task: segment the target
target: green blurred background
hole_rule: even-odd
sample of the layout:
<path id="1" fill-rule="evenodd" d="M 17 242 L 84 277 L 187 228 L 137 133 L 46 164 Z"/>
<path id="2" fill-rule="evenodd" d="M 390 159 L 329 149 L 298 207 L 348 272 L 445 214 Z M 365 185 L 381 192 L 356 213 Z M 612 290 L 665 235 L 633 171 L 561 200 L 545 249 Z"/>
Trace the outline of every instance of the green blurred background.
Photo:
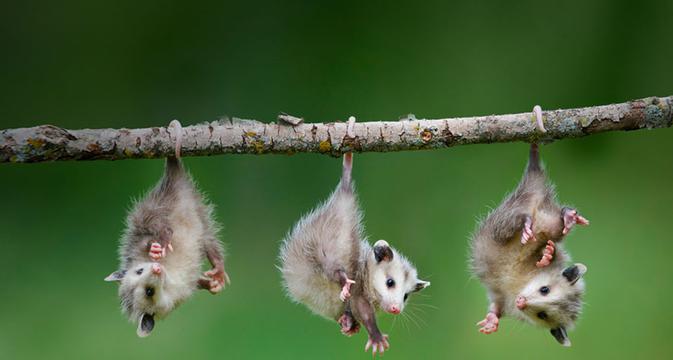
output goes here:
<path id="1" fill-rule="evenodd" d="M 189 125 L 227 115 L 271 121 L 281 110 L 313 121 L 343 120 L 352 113 L 361 121 L 390 120 L 409 113 L 425 118 L 525 112 L 538 103 L 545 109 L 598 105 L 655 95 L 673 95 L 673 4 L 669 2 L 566 1 L 555 4 L 464 1 L 457 3 L 425 1 L 413 6 L 410 1 L 363 2 L 174 2 L 27 1 L 4 4 L 0 16 L 0 129 L 50 123 L 69 128 L 161 126 L 176 118 Z M 339 334 L 337 324 L 318 318 L 284 296 L 275 266 L 279 241 L 297 218 L 327 196 L 339 177 L 340 160 L 314 154 L 291 156 L 224 156 L 185 159 L 187 166 L 215 204 L 229 253 L 227 268 L 234 284 L 217 297 L 200 292 L 156 327 L 153 336 L 141 340 L 119 311 L 115 285 L 101 281 L 117 265 L 116 250 L 129 202 L 154 184 L 162 170 L 162 160 L 139 160 L 0 165 L 0 359 L 285 358 L 364 358 L 365 332 L 349 339 Z M 487 303 L 484 290 L 466 269 L 467 242 L 476 220 L 514 187 L 526 162 L 526 144 L 469 145 L 446 150 L 357 155 L 354 172 L 371 239 L 385 238 L 410 257 L 432 285 L 407 310 L 413 321 L 380 315 L 381 328 L 390 335 L 392 346 L 386 358 L 600 358 L 671 358 L 673 271 L 670 265 L 673 191 L 673 129 L 597 135 L 545 145 L 542 155 L 563 201 L 576 205 L 593 223 L 575 231 L 566 242 L 575 259 L 589 265 L 587 303 L 569 349 L 559 347 L 546 331 L 506 319 L 497 335 L 481 336 L 473 324 L 484 316 Z"/>

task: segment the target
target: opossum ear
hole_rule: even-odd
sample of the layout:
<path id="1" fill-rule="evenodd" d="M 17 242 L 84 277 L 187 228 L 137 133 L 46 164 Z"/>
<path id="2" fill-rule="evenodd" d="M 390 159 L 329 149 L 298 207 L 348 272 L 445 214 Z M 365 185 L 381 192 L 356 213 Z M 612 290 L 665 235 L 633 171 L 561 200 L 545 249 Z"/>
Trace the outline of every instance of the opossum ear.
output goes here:
<path id="1" fill-rule="evenodd" d="M 374 255 L 378 264 L 382 261 L 391 261 L 393 258 L 393 252 L 388 243 L 384 240 L 378 240 L 374 245 Z"/>
<path id="2" fill-rule="evenodd" d="M 550 330 L 550 332 L 559 343 L 566 347 L 570 347 L 571 343 L 567 335 L 566 329 L 562 326 Z"/>
<path id="3" fill-rule="evenodd" d="M 569 281 L 572 286 L 587 272 L 587 268 L 584 264 L 578 263 L 570 266 L 563 270 L 562 275 Z"/>
<path id="4" fill-rule="evenodd" d="M 125 275 L 126 274 L 126 270 L 117 270 L 106 277 L 104 280 L 108 282 L 117 281 L 121 281 Z"/>
<path id="5" fill-rule="evenodd" d="M 153 317 L 154 316 L 149 314 L 145 313 L 141 316 L 138 326 L 137 331 L 137 335 L 140 337 L 146 337 L 150 334 L 154 327 L 155 322 Z"/>
<path id="6" fill-rule="evenodd" d="M 427 287 L 430 286 L 430 282 L 419 280 L 418 281 L 413 291 L 416 292 L 422 290 Z"/>

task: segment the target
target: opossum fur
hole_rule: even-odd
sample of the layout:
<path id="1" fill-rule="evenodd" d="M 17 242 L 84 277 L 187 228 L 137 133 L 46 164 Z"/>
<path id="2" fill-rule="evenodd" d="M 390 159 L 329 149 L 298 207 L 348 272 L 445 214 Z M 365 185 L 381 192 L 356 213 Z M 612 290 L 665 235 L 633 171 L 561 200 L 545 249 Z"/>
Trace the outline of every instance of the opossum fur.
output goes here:
<path id="1" fill-rule="evenodd" d="M 205 278 L 200 271 L 205 257 L 210 260 L 214 267 L 223 269 L 223 248 L 217 236 L 219 228 L 213 216 L 213 206 L 206 202 L 183 167 L 177 151 L 176 156 L 167 158 L 163 177 L 155 187 L 140 200 L 135 203 L 126 220 L 126 229 L 121 240 L 119 251 L 120 266 L 118 270 L 109 275 L 105 281 L 119 281 L 119 293 L 122 311 L 131 321 L 138 322 L 137 334 L 142 337 L 149 335 L 154 327 L 155 319 L 162 319 L 188 298 L 198 288 L 220 290 L 206 272 Z M 162 247 L 165 254 L 161 259 L 154 259 L 149 256 L 150 245 L 158 242 Z M 182 131 L 178 124 L 178 131 Z"/>
<path id="2" fill-rule="evenodd" d="M 344 154 L 342 178 L 335 190 L 325 202 L 299 220 L 283 241 L 280 253 L 280 268 L 288 296 L 294 300 L 305 305 L 315 314 L 337 321 L 345 314 L 354 318 L 356 328 L 358 322 L 363 322 L 376 349 L 376 343 L 383 340 L 375 320 L 375 310 L 379 308 L 389 312 L 400 313 L 404 308 L 408 295 L 427 287 L 430 283 L 418 279 L 416 268 L 403 256 L 381 239 L 372 247 L 365 237 L 361 214 L 351 177 L 352 153 Z M 349 300 L 342 301 L 340 295 L 345 279 L 354 279 Z"/>
<path id="3" fill-rule="evenodd" d="M 582 309 L 582 298 L 585 291 L 583 276 L 587 268 L 581 264 L 573 264 L 566 266 L 570 259 L 561 242 L 564 238 L 564 213 L 572 209 L 558 205 L 553 185 L 548 183 L 539 158 L 538 145 L 532 144 L 530 151 L 529 164 L 519 185 L 479 226 L 472 239 L 471 254 L 471 267 L 473 272 L 487 288 L 491 306 L 489 311 L 499 317 L 509 315 L 549 329 L 553 336 L 563 345 L 570 346 L 566 330 L 573 327 Z M 542 267 L 536 266 L 536 261 L 541 258 L 549 239 L 556 245 L 554 257 L 549 265 Z M 522 230 L 527 219 L 532 222 L 532 231 L 536 240 L 523 244 L 518 240 L 522 238 Z M 517 297 L 526 300 L 524 309 L 517 308 Z"/>

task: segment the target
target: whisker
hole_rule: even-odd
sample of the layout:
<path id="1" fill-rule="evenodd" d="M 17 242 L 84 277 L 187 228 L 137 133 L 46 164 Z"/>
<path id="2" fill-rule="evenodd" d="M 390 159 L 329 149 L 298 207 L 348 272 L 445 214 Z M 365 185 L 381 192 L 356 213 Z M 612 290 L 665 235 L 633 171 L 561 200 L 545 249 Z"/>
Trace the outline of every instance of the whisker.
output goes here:
<path id="1" fill-rule="evenodd" d="M 411 313 L 407 313 L 408 317 L 410 320 L 411 321 L 420 329 L 421 328 L 417 321 L 411 316 Z"/>
<path id="2" fill-rule="evenodd" d="M 422 314 L 426 314 L 426 313 L 425 309 L 424 309 L 420 307 L 413 307 L 413 310 L 417 310 L 421 312 Z"/>
<path id="3" fill-rule="evenodd" d="M 405 329 L 409 334 L 411 333 L 410 329 L 408 325 L 409 320 L 408 319 L 408 315 L 403 313 L 400 314 L 403 315 L 402 320 L 402 324 L 404 324 Z"/>
<path id="4" fill-rule="evenodd" d="M 419 322 L 420 322 L 425 326 L 427 327 L 428 324 L 424 317 L 414 312 L 414 314 Z M 414 310 L 420 310 L 419 308 L 415 308 Z"/>
<path id="5" fill-rule="evenodd" d="M 434 305 L 423 303 L 416 303 L 413 305 L 423 306 L 427 308 L 435 310 L 439 310 L 439 307 Z"/>
<path id="6" fill-rule="evenodd" d="M 415 297 L 419 297 L 428 298 L 432 296 L 428 294 L 427 294 L 420 293 L 412 295 Z"/>

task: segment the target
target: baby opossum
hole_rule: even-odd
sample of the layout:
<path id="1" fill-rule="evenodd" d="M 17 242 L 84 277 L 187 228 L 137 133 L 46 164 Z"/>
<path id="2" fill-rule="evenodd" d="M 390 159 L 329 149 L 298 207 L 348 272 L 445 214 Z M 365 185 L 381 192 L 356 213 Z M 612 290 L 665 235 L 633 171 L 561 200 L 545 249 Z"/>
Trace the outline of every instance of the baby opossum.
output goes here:
<path id="1" fill-rule="evenodd" d="M 351 336 L 359 331 L 359 322 L 363 323 L 369 335 L 364 351 L 372 347 L 373 354 L 382 353 L 389 347 L 388 336 L 381 333 L 377 326 L 375 312 L 379 308 L 393 314 L 398 314 L 403 311 L 409 295 L 428 287 L 430 283 L 418 279 L 415 267 L 384 240 L 379 240 L 371 247 L 365 237 L 361 221 L 362 215 L 358 205 L 351 176 L 352 168 L 352 153 L 346 153 L 343 159 L 343 172 L 339 184 L 327 201 L 299 220 L 283 242 L 280 253 L 280 268 L 288 295 L 297 302 L 302 303 L 315 313 L 338 322 L 344 335 Z M 354 138 L 352 129 L 355 119 L 351 117 L 348 123 L 348 137 Z"/>
<path id="2" fill-rule="evenodd" d="M 493 333 L 498 329 L 499 319 L 506 314 L 549 329 L 556 340 L 565 346 L 571 346 L 566 330 L 573 326 L 582 308 L 582 298 L 585 286 L 582 278 L 588 268 L 582 264 L 575 264 L 565 267 L 565 263 L 570 261 L 569 255 L 562 249 L 560 242 L 575 224 L 588 225 L 588 220 L 578 214 L 574 208 L 562 207 L 558 204 L 553 186 L 548 183 L 540 161 L 537 143 L 531 145 L 527 169 L 519 185 L 482 223 L 473 236 L 471 254 L 471 268 L 488 290 L 490 305 L 486 318 L 478 323 L 483 334 Z"/>
<path id="3" fill-rule="evenodd" d="M 174 157 L 167 158 L 164 175 L 157 185 L 141 200 L 136 203 L 127 218 L 127 227 L 122 239 L 119 251 L 121 267 L 104 279 L 119 282 L 119 292 L 122 310 L 132 321 L 138 321 L 137 335 L 141 337 L 148 336 L 155 326 L 155 319 L 162 319 L 183 302 L 198 288 L 209 290 L 213 294 L 220 292 L 230 279 L 224 269 L 223 248 L 217 237 L 219 228 L 213 217 L 213 208 L 204 199 L 183 167 L 180 157 L 182 130 L 179 121 L 175 120 L 169 125 L 175 129 L 176 152 Z M 212 269 L 201 274 L 201 267 L 205 256 L 212 265 Z"/>

